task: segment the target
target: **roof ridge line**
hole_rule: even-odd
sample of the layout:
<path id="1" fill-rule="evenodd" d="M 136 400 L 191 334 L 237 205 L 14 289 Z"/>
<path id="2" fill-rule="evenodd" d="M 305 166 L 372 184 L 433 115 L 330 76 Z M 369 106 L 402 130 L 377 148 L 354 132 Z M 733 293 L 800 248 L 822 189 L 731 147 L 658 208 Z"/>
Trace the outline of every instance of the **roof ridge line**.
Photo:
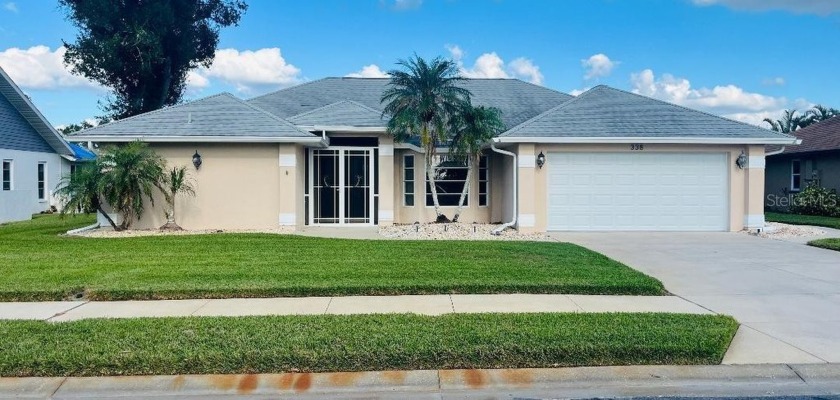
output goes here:
<path id="1" fill-rule="evenodd" d="M 234 96 L 234 98 L 242 104 L 270 118 L 288 126 L 299 132 L 309 136 L 316 136 L 311 133 L 300 129 L 295 125 L 289 121 L 273 114 L 255 105 L 251 104 L 247 101 L 238 98 Z"/>
<path id="2" fill-rule="evenodd" d="M 333 79 L 330 77 L 324 77 L 319 79 L 303 82 L 299 84 L 283 88 L 267 93 L 245 100 L 247 102 L 249 102 L 281 92 L 307 85 L 329 79 Z"/>
<path id="3" fill-rule="evenodd" d="M 288 117 L 290 120 L 294 118 L 304 117 L 309 115 L 335 106 L 342 103 L 347 103 L 355 105 L 364 109 L 381 115 L 381 111 L 377 110 L 355 101 L 351 100 L 343 99 L 311 110 L 307 111 Z"/>
<path id="4" fill-rule="evenodd" d="M 89 128 L 73 132 L 68 136 L 76 136 L 84 132 L 90 132 L 105 126 L 109 126 L 126 121 L 132 120 L 141 116 L 146 116 L 156 114 L 164 111 L 173 109 L 217 97 L 226 96 L 239 100 L 235 95 L 225 91 L 201 98 L 165 107 L 117 120 L 115 120 Z"/>
<path id="5" fill-rule="evenodd" d="M 744 125 L 751 128 L 758 129 L 775 134 L 779 136 L 795 138 L 795 136 L 792 136 L 759 126 L 713 114 L 705 111 L 691 108 L 659 99 L 652 97 L 604 85 L 597 85 L 596 87 L 602 86 L 617 91 L 651 100 L 676 107 L 686 110 L 700 113 L 719 119 Z"/>
<path id="6" fill-rule="evenodd" d="M 586 91 L 563 102 L 521 123 L 506 131 L 498 136 L 505 136 L 510 133 L 514 133 L 516 131 L 521 130 L 521 128 L 527 124 L 534 122 L 546 117 L 548 114 L 560 109 L 577 100 L 583 96 L 591 92 L 598 87 L 604 85 L 600 85 Z"/>

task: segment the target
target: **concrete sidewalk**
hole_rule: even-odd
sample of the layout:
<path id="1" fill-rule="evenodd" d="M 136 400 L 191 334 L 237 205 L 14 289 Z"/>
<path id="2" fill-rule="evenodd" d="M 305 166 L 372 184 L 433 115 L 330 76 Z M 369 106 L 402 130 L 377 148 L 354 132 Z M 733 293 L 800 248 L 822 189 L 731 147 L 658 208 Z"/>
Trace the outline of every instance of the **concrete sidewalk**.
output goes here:
<path id="1" fill-rule="evenodd" d="M 203 299 L 186 300 L 61 302 L 20 302 L 0 303 L 0 319 L 22 319 L 43 320 L 55 322 L 94 318 L 182 317 L 191 316 L 234 316 L 400 313 L 413 313 L 429 315 L 438 315 L 452 313 L 511 312 L 648 312 L 711 314 L 712 312 L 676 296 L 619 296 L 540 294 L 493 294 L 489 295 L 428 295 L 268 298 Z"/>
<path id="2" fill-rule="evenodd" d="M 296 398 L 321 399 L 344 398 L 441 399 L 458 398 L 587 398 L 657 396 L 699 397 L 706 396 L 828 395 L 840 394 L 840 365 L 796 365 L 774 364 L 735 366 L 632 366 L 541 369 L 382 371 L 368 372 L 298 373 L 227 375 L 199 375 L 55 378 L 0 378 L 0 398 L 65 399 L 128 398 L 238 398 L 259 399 Z"/>

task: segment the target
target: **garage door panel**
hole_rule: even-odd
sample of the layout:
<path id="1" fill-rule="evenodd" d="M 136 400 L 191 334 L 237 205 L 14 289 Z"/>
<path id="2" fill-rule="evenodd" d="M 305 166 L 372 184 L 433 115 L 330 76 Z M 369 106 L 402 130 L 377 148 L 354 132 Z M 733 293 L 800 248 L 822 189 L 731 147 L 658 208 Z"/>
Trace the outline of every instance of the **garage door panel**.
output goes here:
<path id="1" fill-rule="evenodd" d="M 727 156 L 723 153 L 639 153 L 550 153 L 547 158 L 548 174 L 548 229 L 555 230 L 728 230 L 729 205 Z"/>

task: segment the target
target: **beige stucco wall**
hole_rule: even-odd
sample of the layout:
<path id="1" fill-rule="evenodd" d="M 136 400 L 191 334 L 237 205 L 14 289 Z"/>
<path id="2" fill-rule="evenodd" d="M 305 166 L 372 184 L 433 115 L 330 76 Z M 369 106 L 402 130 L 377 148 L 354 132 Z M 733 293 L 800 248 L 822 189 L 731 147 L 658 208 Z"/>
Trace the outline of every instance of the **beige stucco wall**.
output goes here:
<path id="1" fill-rule="evenodd" d="M 180 195 L 176 203 L 176 222 L 186 229 L 269 229 L 278 227 L 283 214 L 294 217 L 299 199 L 299 177 L 296 166 L 281 166 L 281 154 L 299 155 L 295 145 L 261 144 L 220 144 L 150 144 L 152 148 L 166 160 L 168 168 L 175 166 L 187 166 L 190 178 L 194 183 L 196 195 L 192 197 Z M 133 225 L 138 229 L 153 229 L 165 224 L 163 195 L 157 194 L 154 205 L 148 204 L 142 218 Z M 192 166 L 192 156 L 196 150 L 201 154 L 203 163 L 198 171 Z M 295 164 L 302 168 L 303 164 L 295 159 Z"/>
<path id="2" fill-rule="evenodd" d="M 536 144 L 522 144 L 507 148 L 517 152 L 520 159 L 518 168 L 519 176 L 519 230 L 524 231 L 545 231 L 547 227 L 547 176 L 551 166 L 547 164 L 541 169 L 535 166 L 536 155 L 541 152 L 547 154 L 553 152 L 630 152 L 630 146 L 626 144 Z M 763 216 L 764 171 L 757 161 L 753 163 L 753 168 L 739 169 L 734 162 L 742 151 L 758 160 L 763 159 L 764 151 L 763 146 L 721 145 L 689 145 L 645 144 L 645 152 L 723 152 L 728 154 L 730 202 L 730 231 L 738 231 L 744 229 L 749 215 L 754 219 Z"/>

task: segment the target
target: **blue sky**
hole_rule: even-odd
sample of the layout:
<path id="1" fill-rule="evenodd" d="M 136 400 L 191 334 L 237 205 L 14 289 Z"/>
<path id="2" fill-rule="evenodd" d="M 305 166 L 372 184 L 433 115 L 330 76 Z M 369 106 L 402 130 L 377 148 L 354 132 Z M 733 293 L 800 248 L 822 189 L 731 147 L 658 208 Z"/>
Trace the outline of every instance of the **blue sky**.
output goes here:
<path id="1" fill-rule="evenodd" d="M 192 73 L 187 98 L 199 98 L 226 90 L 244 98 L 327 76 L 378 76 L 394 66 L 395 60 L 413 55 L 450 57 L 461 63 L 463 75 L 474 77 L 515 77 L 572 94 L 601 83 L 756 124 L 765 116 L 776 117 L 783 108 L 807 108 L 814 102 L 840 108 L 840 56 L 835 45 L 840 37 L 840 0 L 590 0 L 540 1 L 514 0 L 376 0 L 295 1 L 247 0 L 250 8 L 238 27 L 223 29 L 215 66 Z M 62 40 L 72 41 L 76 32 L 53 0 L 0 0 L 0 65 L 12 76 L 54 125 L 63 125 L 100 115 L 97 103 L 108 91 L 68 73 L 61 63 Z"/>

